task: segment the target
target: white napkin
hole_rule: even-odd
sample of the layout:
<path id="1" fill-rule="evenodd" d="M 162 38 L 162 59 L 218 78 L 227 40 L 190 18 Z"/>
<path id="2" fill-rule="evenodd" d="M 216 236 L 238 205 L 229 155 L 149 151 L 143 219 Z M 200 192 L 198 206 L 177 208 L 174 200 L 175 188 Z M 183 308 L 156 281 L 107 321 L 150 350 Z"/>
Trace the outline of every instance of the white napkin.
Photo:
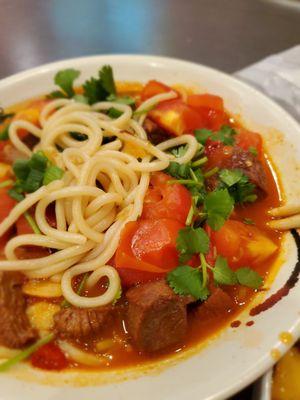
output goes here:
<path id="1" fill-rule="evenodd" d="M 235 76 L 260 90 L 279 103 L 300 122 L 300 45 L 299 45 L 280 53 L 268 57 L 246 68 L 236 72 Z"/>

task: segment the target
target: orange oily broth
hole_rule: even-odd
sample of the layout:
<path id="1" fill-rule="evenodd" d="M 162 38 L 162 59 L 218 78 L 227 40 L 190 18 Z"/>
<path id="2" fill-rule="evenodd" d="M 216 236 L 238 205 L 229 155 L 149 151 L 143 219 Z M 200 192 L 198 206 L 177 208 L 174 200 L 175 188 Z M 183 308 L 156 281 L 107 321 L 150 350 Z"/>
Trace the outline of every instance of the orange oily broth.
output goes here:
<path id="1" fill-rule="evenodd" d="M 96 342 L 108 339 L 113 338 L 114 344 L 109 348 L 98 353 L 104 356 L 104 364 L 96 369 L 115 368 L 121 368 L 160 360 L 178 352 L 190 348 L 214 335 L 236 318 L 239 313 L 249 304 L 255 294 L 252 290 L 242 287 L 233 287 L 227 290 L 235 300 L 235 304 L 231 311 L 210 320 L 199 320 L 192 311 L 188 315 L 188 332 L 184 343 L 163 353 L 152 355 L 142 354 L 135 350 L 130 343 L 130 339 L 126 332 L 126 328 L 124 320 L 124 314 L 120 310 L 115 317 L 112 325 L 107 326 L 101 336 L 88 341 L 87 343 L 77 341 L 73 343 L 85 350 L 94 351 Z M 250 204 L 245 207 L 237 207 L 235 213 L 235 218 L 242 220 L 248 218 L 252 219 L 259 228 L 269 236 L 280 249 L 281 236 L 279 232 L 272 231 L 266 227 L 266 223 L 269 219 L 268 214 L 268 210 L 273 207 L 278 207 L 280 203 L 279 191 L 272 172 L 270 160 L 262 160 L 267 176 L 267 182 L 268 194 L 264 199 L 258 200 L 255 204 Z M 140 83 L 118 82 L 117 86 L 119 94 L 135 96 L 137 99 L 142 87 Z M 257 263 L 251 267 L 255 268 L 265 279 L 270 269 L 278 256 L 278 251 L 264 263 Z M 26 108 L 36 98 L 21 103 L 6 110 L 10 112 L 17 112 Z M 93 296 L 99 294 L 104 290 L 103 285 L 99 285 L 84 295 Z M 28 250 L 28 255 L 34 256 L 35 249 Z M 119 310 L 124 309 L 124 300 L 123 298 Z M 70 367 L 78 367 L 78 364 L 70 364 Z M 49 302 L 57 302 L 59 299 L 53 299 Z M 80 366 L 85 369 L 90 369 L 85 366 Z M 30 303 L 38 299 L 31 299 Z M 78 92 L 82 92 L 79 87 Z"/>

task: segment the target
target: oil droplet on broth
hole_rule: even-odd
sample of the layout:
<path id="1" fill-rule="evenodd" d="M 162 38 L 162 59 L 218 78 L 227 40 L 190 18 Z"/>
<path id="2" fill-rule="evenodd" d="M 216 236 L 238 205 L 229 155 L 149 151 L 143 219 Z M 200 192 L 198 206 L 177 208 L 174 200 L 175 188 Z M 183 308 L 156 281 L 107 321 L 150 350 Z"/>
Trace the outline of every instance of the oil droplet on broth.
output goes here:
<path id="1" fill-rule="evenodd" d="M 281 334 L 280 332 L 279 338 L 282 343 L 288 345 L 292 343 L 293 341 L 293 336 L 288 332 L 282 332 Z"/>
<path id="2" fill-rule="evenodd" d="M 273 360 L 278 361 L 280 359 L 281 355 L 280 351 L 277 349 L 272 349 L 270 353 L 271 353 L 271 358 L 272 356 Z"/>

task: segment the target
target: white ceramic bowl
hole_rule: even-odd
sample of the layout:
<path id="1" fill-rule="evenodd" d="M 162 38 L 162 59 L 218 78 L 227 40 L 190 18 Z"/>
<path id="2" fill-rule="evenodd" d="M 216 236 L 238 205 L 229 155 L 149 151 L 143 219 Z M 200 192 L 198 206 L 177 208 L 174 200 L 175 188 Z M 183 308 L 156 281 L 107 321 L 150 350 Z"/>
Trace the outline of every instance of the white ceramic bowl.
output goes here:
<path id="1" fill-rule="evenodd" d="M 10 400 L 22 398 L 23 400 L 48 399 L 54 398 L 58 400 L 68 398 L 73 400 L 99 398 L 114 400 L 129 399 L 133 400 L 200 399 L 223 399 L 233 394 L 244 387 L 270 368 L 275 361 L 271 357 L 271 350 L 276 348 L 283 354 L 288 348 L 279 341 L 279 334 L 283 331 L 289 331 L 295 340 L 300 336 L 300 292 L 298 284 L 290 293 L 272 308 L 254 318 L 255 324 L 251 327 L 246 327 L 244 322 L 250 319 L 247 311 L 239 319 L 244 323 L 237 329 L 228 327 L 217 337 L 189 354 L 145 368 L 138 368 L 128 371 L 111 371 L 107 373 L 71 374 L 51 374 L 19 367 L 9 374 L 0 376 L 0 399 Z M 146 81 L 154 78 L 170 84 L 179 83 L 198 87 L 200 91 L 206 91 L 220 95 L 224 98 L 226 107 L 231 113 L 241 116 L 243 122 L 248 128 L 259 131 L 265 137 L 265 142 L 280 175 L 286 198 L 291 202 L 300 197 L 299 178 L 300 143 L 300 128 L 296 121 L 275 103 L 257 91 L 229 76 L 207 67 L 173 59 L 149 56 L 114 55 L 116 56 L 97 56 L 68 60 L 47 65 L 4 79 L 0 83 L 0 104 L 5 107 L 21 101 L 54 90 L 53 77 L 57 70 L 70 67 L 82 70 L 81 81 L 96 73 L 102 64 L 111 64 L 118 80 Z M 279 289 L 290 275 L 297 261 L 297 247 L 291 234 L 285 234 L 284 239 L 284 247 L 281 257 L 281 268 L 267 295 Z M 62 387 L 38 385 L 37 380 L 44 383 L 61 384 L 67 380 L 79 385 L 88 382 L 94 385 L 102 381 L 101 386 L 91 386 L 82 388 L 67 386 Z M 26 379 L 26 381 L 18 380 L 14 376 Z"/>

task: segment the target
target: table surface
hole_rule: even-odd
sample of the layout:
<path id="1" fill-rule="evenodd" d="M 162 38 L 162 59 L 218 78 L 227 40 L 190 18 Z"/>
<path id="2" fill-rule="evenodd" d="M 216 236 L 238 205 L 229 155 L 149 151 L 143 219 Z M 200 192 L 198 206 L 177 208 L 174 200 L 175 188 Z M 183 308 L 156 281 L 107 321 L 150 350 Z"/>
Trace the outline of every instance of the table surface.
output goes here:
<path id="1" fill-rule="evenodd" d="M 155 0 L 0 0 L 0 79 L 22 70 L 60 59 L 95 54 L 122 53 L 153 54 L 181 58 L 208 65 L 230 73 L 240 69 L 272 53 L 276 53 L 300 43 L 300 4 L 298 0 Z M 249 400 L 251 389 L 247 390 L 234 399 Z"/>

